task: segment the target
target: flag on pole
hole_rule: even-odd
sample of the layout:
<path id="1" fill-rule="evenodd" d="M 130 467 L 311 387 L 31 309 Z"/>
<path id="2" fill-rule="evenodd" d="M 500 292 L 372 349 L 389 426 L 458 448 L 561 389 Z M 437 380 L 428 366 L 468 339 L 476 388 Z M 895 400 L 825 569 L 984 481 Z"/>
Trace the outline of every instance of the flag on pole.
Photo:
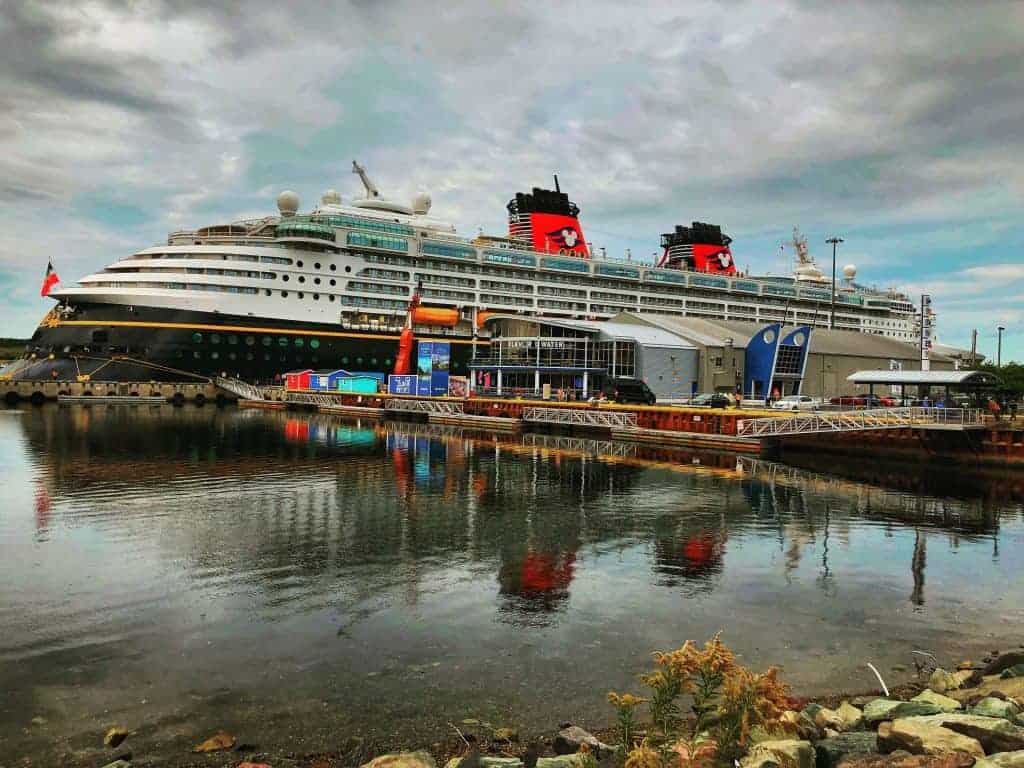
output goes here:
<path id="1" fill-rule="evenodd" d="M 52 261 L 48 261 L 48 264 L 40 293 L 42 297 L 48 296 L 52 288 L 59 282 L 59 278 L 52 265 Z"/>

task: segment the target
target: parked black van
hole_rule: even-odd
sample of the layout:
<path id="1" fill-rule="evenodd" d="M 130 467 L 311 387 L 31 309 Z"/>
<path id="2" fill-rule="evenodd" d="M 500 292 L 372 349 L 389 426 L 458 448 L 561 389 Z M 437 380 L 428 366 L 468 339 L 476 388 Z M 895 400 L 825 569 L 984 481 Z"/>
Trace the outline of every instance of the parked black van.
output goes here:
<path id="1" fill-rule="evenodd" d="M 654 405 L 656 401 L 656 396 L 646 383 L 640 380 L 624 378 L 607 379 L 604 383 L 603 390 L 606 396 L 618 403 L 627 404 L 637 404 Z"/>

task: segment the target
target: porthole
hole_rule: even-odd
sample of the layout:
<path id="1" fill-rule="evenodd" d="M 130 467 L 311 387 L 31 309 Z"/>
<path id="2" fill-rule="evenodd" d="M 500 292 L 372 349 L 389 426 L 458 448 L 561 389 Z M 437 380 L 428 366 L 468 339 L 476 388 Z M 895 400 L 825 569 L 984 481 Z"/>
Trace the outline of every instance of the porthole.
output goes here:
<path id="1" fill-rule="evenodd" d="M 184 354 L 183 350 L 179 349 L 178 348 L 175 352 L 175 357 L 179 359 L 183 358 Z"/>
<path id="2" fill-rule="evenodd" d="M 346 273 L 350 273 L 351 271 L 351 266 L 345 266 L 345 271 Z"/>
<path id="3" fill-rule="evenodd" d="M 232 352 L 229 352 L 228 357 L 230 360 L 235 360 L 237 359 L 237 355 L 234 351 L 230 351 Z"/>
<path id="4" fill-rule="evenodd" d="M 320 263 L 316 263 L 315 262 L 314 267 L 316 270 L 320 270 L 321 269 L 321 265 Z"/>
<path id="5" fill-rule="evenodd" d="M 304 298 L 304 294 L 303 292 L 299 292 L 297 295 L 299 299 L 303 299 Z"/>
<path id="6" fill-rule="evenodd" d="M 301 260 L 297 262 L 297 267 L 302 268 L 303 266 L 303 260 L 302 262 Z"/>
<path id="7" fill-rule="evenodd" d="M 267 347 L 271 346 L 273 341 L 271 337 L 267 336 L 263 336 L 265 337 L 262 337 L 262 342 L 263 346 Z"/>
<path id="8" fill-rule="evenodd" d="M 238 337 L 234 334 L 229 334 L 227 340 L 229 345 L 237 345 L 238 341 Z"/>
<path id="9" fill-rule="evenodd" d="M 202 334 L 198 332 L 192 333 L 192 341 L 195 343 L 201 343 L 203 339 Z"/>
<path id="10" fill-rule="evenodd" d="M 318 301 L 320 297 L 319 294 L 314 293 L 312 296 L 313 300 Z"/>
<path id="11" fill-rule="evenodd" d="M 286 282 L 290 280 L 290 279 L 289 275 L 283 275 L 282 280 Z"/>
<path id="12" fill-rule="evenodd" d="M 194 359 L 201 359 L 202 353 L 201 355 L 201 351 L 197 350 L 194 350 L 193 355 Z"/>
<path id="13" fill-rule="evenodd" d="M 263 357 L 264 361 L 269 362 L 271 359 L 271 354 L 269 353 L 264 353 Z"/>
<path id="14" fill-rule="evenodd" d="M 305 277 L 300 275 L 298 278 L 298 282 L 303 283 L 305 282 Z"/>
<path id="15" fill-rule="evenodd" d="M 314 278 L 314 284 L 318 285 L 321 284 L 321 280 L 319 277 L 315 277 L 317 278 Z"/>
<path id="16" fill-rule="evenodd" d="M 253 361 L 255 355 L 251 352 L 247 352 L 244 358 L 248 361 Z"/>
<path id="17" fill-rule="evenodd" d="M 214 350 L 211 354 L 211 359 L 215 359 L 213 360 L 219 359 L 219 352 Z"/>
<path id="18" fill-rule="evenodd" d="M 331 280 L 330 278 L 329 284 L 332 286 L 336 286 L 336 280 L 332 278 Z"/>
<path id="19" fill-rule="evenodd" d="M 343 356 L 342 359 L 342 364 L 348 364 L 349 360 L 349 359 L 347 356 Z"/>
<path id="20" fill-rule="evenodd" d="M 297 348 L 302 348 L 304 345 L 304 340 L 301 338 L 295 338 L 294 341 L 294 346 Z"/>
<path id="21" fill-rule="evenodd" d="M 310 340 L 310 348 L 313 349 L 318 349 L 320 346 L 320 342 L 318 339 L 314 338 Z"/>
<path id="22" fill-rule="evenodd" d="M 265 295 L 269 297 L 270 295 L 271 297 L 272 293 L 271 289 L 264 289 L 265 293 Z"/>
<path id="23" fill-rule="evenodd" d="M 329 267 L 331 271 L 336 271 L 336 264 L 331 263 Z"/>
<path id="24" fill-rule="evenodd" d="M 335 300 L 335 296 L 333 295 L 329 295 L 329 301 L 334 302 Z"/>
<path id="25" fill-rule="evenodd" d="M 288 292 L 286 291 L 281 291 L 281 295 L 283 298 L 287 298 L 288 294 Z"/>
<path id="26" fill-rule="evenodd" d="M 378 359 L 374 357 L 374 358 L 371 359 L 371 365 L 373 366 L 377 366 L 378 362 Z"/>
<path id="27" fill-rule="evenodd" d="M 248 346 L 253 346 L 255 343 L 255 337 L 251 336 L 247 336 L 245 339 L 245 344 Z"/>
<path id="28" fill-rule="evenodd" d="M 356 360 L 357 365 L 362 365 L 364 358 L 362 357 L 357 357 Z"/>
<path id="29" fill-rule="evenodd" d="M 385 360 L 385 366 L 389 368 L 390 368 L 392 364 L 392 360 L 389 358 Z"/>
<path id="30" fill-rule="evenodd" d="M 288 345 L 288 338 L 283 336 L 278 338 L 278 343 L 280 347 L 287 347 Z"/>

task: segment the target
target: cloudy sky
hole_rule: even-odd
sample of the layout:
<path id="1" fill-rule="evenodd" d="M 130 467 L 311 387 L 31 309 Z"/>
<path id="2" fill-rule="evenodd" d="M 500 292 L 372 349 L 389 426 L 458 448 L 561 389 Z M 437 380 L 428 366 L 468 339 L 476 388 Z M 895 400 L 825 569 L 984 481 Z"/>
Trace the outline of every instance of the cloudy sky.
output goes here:
<path id="1" fill-rule="evenodd" d="M 297 190 L 305 207 L 331 186 L 348 198 L 360 189 L 350 162 L 359 158 L 385 193 L 401 198 L 428 189 L 436 215 L 451 219 L 465 233 L 502 231 L 504 204 L 515 191 L 547 184 L 553 171 L 580 206 L 586 238 L 616 255 L 650 256 L 661 232 L 694 219 L 718 222 L 733 236 L 737 261 L 757 273 L 785 273 L 791 258 L 779 249 L 797 224 L 824 266 L 831 259 L 824 238 L 841 235 L 840 264 L 856 263 L 863 283 L 934 293 L 942 342 L 966 345 L 977 326 L 981 351 L 994 355 L 996 325 L 1005 325 L 1004 356 L 1024 357 L 1024 2 L 808 2 L 772 0 L 633 4 L 610 0 L 579 2 L 407 2 L 382 0 L 305 4 L 254 2 L 35 2 L 0 0 L 0 288 L 7 310 L 0 335 L 28 335 L 50 305 L 37 294 L 48 257 L 66 282 L 164 238 L 169 230 L 274 212 L 274 195 L 284 187 Z"/>

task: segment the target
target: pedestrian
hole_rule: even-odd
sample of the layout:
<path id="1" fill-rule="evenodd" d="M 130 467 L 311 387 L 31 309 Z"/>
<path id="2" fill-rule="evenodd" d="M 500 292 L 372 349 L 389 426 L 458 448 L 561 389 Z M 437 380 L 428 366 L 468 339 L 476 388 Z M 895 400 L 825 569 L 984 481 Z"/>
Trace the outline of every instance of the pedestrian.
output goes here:
<path id="1" fill-rule="evenodd" d="M 1012 399 L 1009 404 L 1009 410 L 1010 418 L 1011 422 L 1015 422 L 1016 419 L 1018 403 L 1016 399 Z"/>
<path id="2" fill-rule="evenodd" d="M 996 422 L 1000 421 L 1001 413 L 1001 407 L 995 397 L 990 397 L 987 406 L 990 413 Z"/>
<path id="3" fill-rule="evenodd" d="M 734 395 L 735 406 L 738 410 L 742 408 L 742 400 L 743 398 L 741 393 L 738 390 Z"/>

